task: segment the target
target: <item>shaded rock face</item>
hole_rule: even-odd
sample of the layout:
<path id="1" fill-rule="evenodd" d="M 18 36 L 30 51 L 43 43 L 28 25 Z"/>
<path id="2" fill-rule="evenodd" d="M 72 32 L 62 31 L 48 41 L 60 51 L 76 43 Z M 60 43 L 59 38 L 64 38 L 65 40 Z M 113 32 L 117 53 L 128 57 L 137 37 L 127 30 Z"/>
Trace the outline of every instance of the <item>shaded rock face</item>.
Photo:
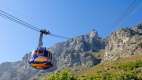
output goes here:
<path id="1" fill-rule="evenodd" d="M 79 65 L 90 66 L 94 65 L 100 62 L 100 60 L 99 60 L 92 55 L 91 52 L 95 51 L 99 51 L 100 49 L 104 49 L 105 45 L 104 46 L 104 41 L 99 37 L 97 32 L 95 31 L 89 33 L 88 34 L 79 36 L 75 38 L 70 39 L 65 42 L 55 44 L 53 47 L 49 48 L 53 54 L 53 59 L 54 63 L 56 66 L 57 67 L 52 69 L 54 70 L 58 70 L 61 69 L 65 67 L 74 67 Z M 41 74 L 47 73 L 48 72 L 53 70 L 43 70 L 45 71 L 40 70 L 36 70 L 30 67 L 30 65 L 28 63 L 29 57 L 30 59 L 30 54 L 26 54 L 21 61 L 13 62 L 8 62 L 0 64 L 0 80 L 31 80 Z"/>
<path id="2" fill-rule="evenodd" d="M 142 54 L 142 24 L 140 24 L 136 26 L 131 28 L 127 28 L 121 29 L 117 31 L 112 33 L 109 37 L 107 41 L 107 46 L 106 44 L 105 51 L 106 49 L 104 60 L 115 60 L 119 58 L 120 57 L 127 57 L 132 55 L 141 54 Z"/>

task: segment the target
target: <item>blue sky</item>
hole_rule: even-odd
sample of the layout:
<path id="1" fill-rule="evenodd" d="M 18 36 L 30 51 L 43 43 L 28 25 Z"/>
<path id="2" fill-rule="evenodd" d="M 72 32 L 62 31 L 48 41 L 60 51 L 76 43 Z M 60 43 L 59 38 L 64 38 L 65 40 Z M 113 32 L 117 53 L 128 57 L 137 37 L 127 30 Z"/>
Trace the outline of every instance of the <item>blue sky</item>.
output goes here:
<path id="1" fill-rule="evenodd" d="M 38 26 L 38 28 L 44 28 L 48 29 L 53 33 L 66 36 L 68 37 L 72 37 L 86 33 L 92 31 L 92 29 L 96 29 L 98 32 L 100 36 L 104 37 L 110 34 L 110 32 L 114 31 L 122 27 L 126 26 L 130 26 L 141 22 L 142 20 L 142 5 L 138 6 L 134 13 L 130 15 L 128 19 L 124 21 L 122 25 L 118 26 L 115 25 L 114 22 L 125 10 L 128 6 L 133 0 L 1 0 L 0 3 L 0 9 L 5 11 L 15 16 L 36 26 Z M 6 19 L 4 19 L 0 17 L 0 64 L 1 62 L 10 61 L 15 61 L 19 60 L 27 53 L 31 51 L 36 48 L 39 35 L 39 33 L 23 27 L 20 25 L 16 23 L 14 23 Z M 48 36 L 44 38 L 44 45 L 48 47 L 52 46 L 53 45 L 58 42 L 65 41 L 64 39 L 55 38 L 50 36 Z"/>

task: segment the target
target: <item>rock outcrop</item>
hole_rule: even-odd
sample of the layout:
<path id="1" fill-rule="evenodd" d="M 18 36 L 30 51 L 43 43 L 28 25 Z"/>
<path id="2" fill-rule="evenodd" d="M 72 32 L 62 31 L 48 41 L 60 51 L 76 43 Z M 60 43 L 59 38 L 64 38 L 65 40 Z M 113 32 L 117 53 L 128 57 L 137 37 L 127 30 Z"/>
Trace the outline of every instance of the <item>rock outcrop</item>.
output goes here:
<path id="1" fill-rule="evenodd" d="M 121 57 L 127 57 L 133 55 L 142 54 L 142 24 L 139 24 L 139 25 L 129 28 L 123 28 L 115 32 L 114 32 L 108 37 L 105 50 L 106 50 L 104 60 L 115 60 Z"/>

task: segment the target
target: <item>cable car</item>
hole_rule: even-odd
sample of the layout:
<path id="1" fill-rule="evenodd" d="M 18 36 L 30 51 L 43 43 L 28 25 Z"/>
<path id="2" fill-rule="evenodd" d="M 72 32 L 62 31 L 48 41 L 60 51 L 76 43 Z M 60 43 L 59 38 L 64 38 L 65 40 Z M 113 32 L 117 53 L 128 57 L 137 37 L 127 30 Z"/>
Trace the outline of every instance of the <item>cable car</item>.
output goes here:
<path id="1" fill-rule="evenodd" d="M 47 51 L 46 47 L 43 47 L 43 45 L 42 41 L 43 35 L 50 35 L 56 37 L 67 39 L 69 39 L 69 38 L 62 36 L 54 34 L 52 34 L 48 31 L 44 30 L 40 30 L 40 29 L 22 20 L 4 11 L 0 10 L 0 16 L 12 21 L 22 25 L 27 28 L 31 29 L 35 31 L 40 32 L 39 44 L 38 45 L 37 49 L 33 51 L 30 58 L 29 63 L 33 68 L 40 69 L 48 69 L 52 67 L 52 66 L 55 67 L 55 65 L 53 65 L 52 54 L 48 49 Z"/>
<path id="2" fill-rule="evenodd" d="M 39 43 L 37 49 L 32 51 L 31 56 L 29 62 L 29 63 L 33 68 L 38 69 L 47 69 L 52 67 L 53 66 L 52 59 L 52 55 L 51 50 L 50 52 L 47 48 L 46 50 L 46 47 L 43 47 L 42 39 L 44 34 L 46 35 L 50 33 L 45 30 L 41 30 L 40 33 Z"/>

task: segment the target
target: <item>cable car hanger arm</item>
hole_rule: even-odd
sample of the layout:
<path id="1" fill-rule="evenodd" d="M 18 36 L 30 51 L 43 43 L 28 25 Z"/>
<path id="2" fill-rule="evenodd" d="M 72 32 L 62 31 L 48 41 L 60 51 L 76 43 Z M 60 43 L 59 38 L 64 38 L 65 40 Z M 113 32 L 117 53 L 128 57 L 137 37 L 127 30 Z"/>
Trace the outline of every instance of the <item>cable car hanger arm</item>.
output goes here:
<path id="1" fill-rule="evenodd" d="M 48 31 L 44 30 L 40 30 L 40 35 L 39 39 L 38 48 L 43 47 L 43 41 L 42 43 L 43 37 L 43 35 L 49 35 L 51 33 Z"/>

